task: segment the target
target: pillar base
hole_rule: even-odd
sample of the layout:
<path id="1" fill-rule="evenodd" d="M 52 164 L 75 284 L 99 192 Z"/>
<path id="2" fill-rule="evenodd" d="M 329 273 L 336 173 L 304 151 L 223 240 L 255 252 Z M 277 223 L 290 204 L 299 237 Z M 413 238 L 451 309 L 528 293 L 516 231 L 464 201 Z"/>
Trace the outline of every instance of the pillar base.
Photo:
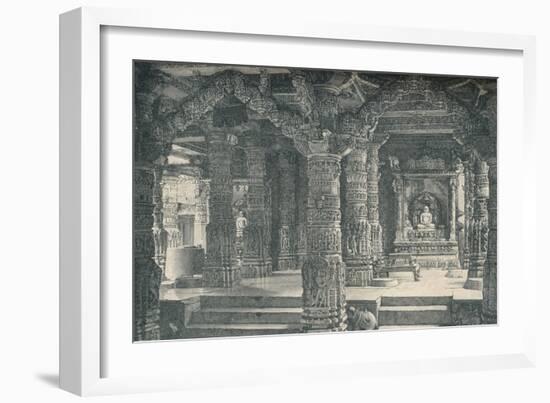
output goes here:
<path id="1" fill-rule="evenodd" d="M 260 259 L 248 258 L 244 258 L 244 259 L 241 265 L 241 278 L 264 278 L 270 276 L 272 271 L 271 266 L 271 262 L 266 262 Z"/>
<path id="2" fill-rule="evenodd" d="M 230 288 L 240 284 L 241 276 L 241 267 L 211 267 L 209 268 L 205 268 L 203 273 L 202 282 L 203 287 L 217 287 Z"/>
<path id="3" fill-rule="evenodd" d="M 278 271 L 292 271 L 298 269 L 296 259 L 294 256 L 279 256 L 278 261 Z"/>
<path id="4" fill-rule="evenodd" d="M 481 278 L 468 278 L 464 286 L 465 289 L 476 290 L 482 291 L 483 287 L 483 279 Z"/>
<path id="5" fill-rule="evenodd" d="M 303 330 L 307 333 L 335 331 L 345 331 L 347 327 L 347 316 L 344 310 L 338 313 L 332 312 L 325 308 L 315 308 L 305 308 L 303 315 L 304 326 Z"/>

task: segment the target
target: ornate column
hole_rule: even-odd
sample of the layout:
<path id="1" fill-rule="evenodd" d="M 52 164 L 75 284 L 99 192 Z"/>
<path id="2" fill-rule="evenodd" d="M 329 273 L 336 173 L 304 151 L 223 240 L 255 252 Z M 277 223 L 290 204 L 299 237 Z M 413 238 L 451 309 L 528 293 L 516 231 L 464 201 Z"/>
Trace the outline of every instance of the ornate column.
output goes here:
<path id="1" fill-rule="evenodd" d="M 278 163 L 279 161 L 279 175 L 280 181 L 279 190 L 280 194 L 279 209 L 279 223 L 278 268 L 280 270 L 296 270 L 296 259 L 296 157 L 295 153 L 287 150 L 282 150 L 279 154 Z"/>
<path id="2" fill-rule="evenodd" d="M 166 251 L 167 245 L 167 237 L 163 222 L 163 211 L 162 188 L 162 179 L 163 167 L 160 165 L 155 165 L 154 171 L 153 204 L 153 228 L 152 226 L 154 241 L 155 250 L 154 257 L 155 262 L 161 269 L 164 276 Z"/>
<path id="3" fill-rule="evenodd" d="M 488 167 L 487 162 L 479 160 L 477 164 L 477 168 L 475 176 L 475 192 L 471 233 L 470 267 L 468 273 L 468 279 L 464 288 L 477 289 L 481 290 L 483 277 L 483 271 L 487 254 L 488 232 L 488 223 L 487 200 L 489 196 Z"/>
<path id="4" fill-rule="evenodd" d="M 267 232 L 268 227 L 265 221 L 266 217 L 266 208 L 265 204 L 266 196 L 265 180 L 266 166 L 265 147 L 256 145 L 248 145 L 245 149 L 248 165 L 249 176 L 247 198 L 248 212 L 248 223 L 243 235 L 244 246 L 243 251 L 243 266 L 241 270 L 241 275 L 254 278 L 263 277 L 271 273 L 271 257 L 265 254 L 267 249 L 265 245 L 270 243 Z"/>
<path id="5" fill-rule="evenodd" d="M 155 185 L 155 173 L 153 167 L 146 164 L 141 164 L 139 162 L 135 164 L 133 171 L 133 182 L 134 186 L 133 197 L 133 220 L 134 224 L 133 233 L 134 305 L 134 322 L 133 335 L 134 341 L 151 340 L 160 340 L 160 311 L 159 294 L 162 272 L 161 268 L 154 262 L 155 250 L 155 243 L 152 230 L 154 222 L 153 190 Z"/>
<path id="6" fill-rule="evenodd" d="M 379 181 L 380 177 L 379 170 L 379 159 L 378 152 L 381 144 L 376 143 L 367 143 L 367 209 L 369 228 L 369 245 L 373 258 L 379 258 L 382 254 L 382 228 L 379 221 Z"/>
<path id="7" fill-rule="evenodd" d="M 483 275 L 483 291 L 482 314 L 482 319 L 483 323 L 488 323 L 493 324 L 497 323 L 497 192 L 497 159 L 496 157 L 488 159 L 489 171 L 489 192 L 490 190 L 488 205 L 488 224 L 489 230 L 488 237 L 487 256 L 485 268 Z"/>
<path id="8" fill-rule="evenodd" d="M 456 241 L 456 198 L 457 178 L 453 176 L 449 178 L 450 201 L 449 222 L 449 241 Z"/>
<path id="9" fill-rule="evenodd" d="M 344 204 L 342 210 L 342 250 L 343 259 L 346 265 L 346 286 L 367 286 L 372 278 L 372 268 L 369 264 L 368 242 L 369 230 L 367 210 L 367 192 L 366 149 L 359 148 L 351 152 L 347 157 L 344 163 L 344 176 L 342 194 Z"/>
<path id="10" fill-rule="evenodd" d="M 303 158 L 301 155 L 297 154 L 297 169 L 296 192 L 296 208 L 297 212 L 296 239 L 296 269 L 301 269 L 307 257 L 307 220 L 306 213 L 307 209 L 308 187 L 307 164 L 307 159 Z"/>
<path id="11" fill-rule="evenodd" d="M 208 223 L 208 201 L 209 197 L 210 181 L 203 179 L 199 179 L 197 182 L 196 208 L 195 225 L 195 236 L 196 244 L 200 244 L 205 251 L 207 247 L 206 236 L 206 227 Z"/>
<path id="12" fill-rule="evenodd" d="M 212 133 L 208 140 L 208 166 L 210 179 L 209 222 L 206 229 L 207 233 L 207 253 L 206 266 L 203 273 L 203 285 L 207 287 L 232 287 L 240 282 L 240 267 L 232 265 L 232 256 L 234 255 L 235 225 L 232 215 L 232 186 L 231 165 L 231 145 L 225 133 Z"/>
<path id="13" fill-rule="evenodd" d="M 403 176 L 394 174 L 394 178 L 392 184 L 396 199 L 396 206 L 397 216 L 395 234 L 395 241 L 403 241 L 405 238 L 404 234 L 405 228 L 404 222 L 405 220 L 404 205 L 404 201 L 403 190 L 404 192 Z"/>
<path id="14" fill-rule="evenodd" d="M 345 291 L 345 270 L 341 255 L 340 204 L 340 156 L 328 153 L 315 153 L 308 155 L 307 163 L 308 183 L 307 216 L 307 246 L 308 254 L 302 269 L 303 283 L 304 331 L 346 330 Z"/>
<path id="15" fill-rule="evenodd" d="M 181 246 L 182 242 L 182 235 L 180 232 L 178 225 L 178 206 L 177 197 L 178 179 L 177 175 L 165 173 L 163 176 L 162 185 L 163 213 L 163 223 L 166 234 L 166 240 L 167 248 L 175 248 Z"/>
<path id="16" fill-rule="evenodd" d="M 465 203 L 464 212 L 464 227 L 463 260 L 463 269 L 469 270 L 470 266 L 470 256 L 471 224 L 473 208 L 473 184 L 471 168 L 471 164 L 468 160 L 463 163 L 464 167 L 464 205 Z"/>

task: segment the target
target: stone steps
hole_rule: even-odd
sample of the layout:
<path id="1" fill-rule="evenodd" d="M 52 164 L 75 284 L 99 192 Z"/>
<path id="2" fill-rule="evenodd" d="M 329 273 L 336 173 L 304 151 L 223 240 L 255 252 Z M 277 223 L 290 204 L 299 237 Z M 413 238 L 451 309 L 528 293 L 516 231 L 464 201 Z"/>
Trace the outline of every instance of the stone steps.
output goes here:
<path id="1" fill-rule="evenodd" d="M 297 324 L 301 323 L 302 315 L 302 308 L 254 308 L 233 307 L 229 308 L 205 308 L 193 314 L 193 323 L 214 323 L 223 324 L 225 323 L 232 324 L 236 323 L 241 324 L 250 324 L 254 323 L 269 324 Z"/>
<path id="2" fill-rule="evenodd" d="M 385 326 L 422 325 L 442 326 L 451 324 L 451 313 L 448 305 L 409 305 L 405 306 L 380 306 L 379 311 L 379 316 L 378 320 L 381 327 Z"/>
<path id="3" fill-rule="evenodd" d="M 370 286 L 375 287 L 394 287 L 398 285 L 399 283 L 397 279 L 391 278 L 372 278 Z"/>
<path id="4" fill-rule="evenodd" d="M 448 295 L 395 295 L 391 296 L 382 296 L 378 319 L 379 323 L 379 328 L 388 330 L 400 327 L 411 329 L 429 326 L 444 326 L 452 324 L 451 311 L 452 296 Z"/>
<path id="5" fill-rule="evenodd" d="M 260 296 L 244 296 L 224 295 L 220 296 L 204 295 L 200 297 L 200 309 L 193 313 L 189 324 L 185 330 L 185 337 L 193 338 L 202 337 L 224 337 L 278 334 L 299 333 L 302 329 L 302 301 L 300 297 Z"/>
<path id="6" fill-rule="evenodd" d="M 207 295 L 202 295 L 200 298 L 201 307 L 204 308 L 302 308 L 302 301 L 301 297 L 260 296 L 241 296 L 225 295 L 221 296 Z"/>
<path id="7" fill-rule="evenodd" d="M 400 296 L 399 295 L 395 296 L 382 296 L 381 301 L 381 306 L 414 306 L 437 305 L 449 305 L 452 301 L 452 296 L 412 296 L 404 295 Z"/>
<path id="8" fill-rule="evenodd" d="M 298 324 L 282 324 L 262 323 L 240 324 L 224 324 L 203 323 L 199 324 L 192 324 L 187 327 L 185 331 L 185 338 L 214 337 L 222 337 L 245 336 L 263 335 L 282 334 L 297 333 L 301 332 L 302 326 Z"/>

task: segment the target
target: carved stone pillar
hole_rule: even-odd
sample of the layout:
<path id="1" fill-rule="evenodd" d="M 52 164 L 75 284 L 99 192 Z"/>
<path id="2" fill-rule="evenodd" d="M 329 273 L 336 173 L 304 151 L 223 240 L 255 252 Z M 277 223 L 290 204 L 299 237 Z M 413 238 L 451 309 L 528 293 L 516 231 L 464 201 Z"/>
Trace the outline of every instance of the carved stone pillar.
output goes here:
<path id="1" fill-rule="evenodd" d="M 491 158 L 488 160 L 489 170 L 489 192 L 490 190 L 488 205 L 488 224 L 489 230 L 488 237 L 487 256 L 485 269 L 483 273 L 483 289 L 482 318 L 483 322 L 493 324 L 497 323 L 497 158 Z"/>
<path id="2" fill-rule="evenodd" d="M 345 293 L 345 270 L 341 255 L 340 202 L 340 156 L 327 153 L 309 154 L 307 163 L 308 181 L 307 220 L 307 242 L 308 254 L 302 269 L 303 283 L 303 314 L 305 331 L 338 330 L 345 330 L 346 326 Z"/>
<path id="3" fill-rule="evenodd" d="M 366 149 L 356 149 L 349 154 L 344 163 L 344 176 L 342 193 L 344 204 L 342 210 L 342 250 L 343 259 L 346 265 L 346 286 L 367 286 L 372 278 L 372 269 L 368 261 L 369 254 L 368 247 L 369 228 L 367 210 L 367 192 Z"/>
<path id="4" fill-rule="evenodd" d="M 270 244 L 267 233 L 268 226 L 265 221 L 266 217 L 266 208 L 265 204 L 266 196 L 265 178 L 266 170 L 266 159 L 265 155 L 266 151 L 265 147 L 253 145 L 245 148 L 247 158 L 249 175 L 248 182 L 247 203 L 248 223 L 243 235 L 244 246 L 243 251 L 243 260 L 241 274 L 243 276 L 255 278 L 260 277 L 264 277 L 271 274 L 271 256 L 266 255 L 266 245 Z"/>
<path id="5" fill-rule="evenodd" d="M 465 206 L 464 211 L 464 231 L 463 254 L 463 269 L 469 270 L 470 266 L 470 256 L 471 226 L 473 207 L 473 184 L 471 168 L 471 163 L 467 161 L 463 163 L 464 165 L 464 202 Z"/>
<path id="6" fill-rule="evenodd" d="M 264 262 L 266 269 L 266 274 L 271 276 L 274 264 L 273 262 L 272 245 L 273 240 L 272 239 L 273 222 L 272 213 L 272 179 L 266 179 L 264 182 L 264 217 L 263 250 Z"/>
<path id="7" fill-rule="evenodd" d="M 151 166 L 135 164 L 133 171 L 133 181 L 134 185 L 133 200 L 133 219 L 134 223 L 133 236 L 134 292 L 134 322 L 133 337 L 135 341 L 150 340 L 156 340 L 160 338 L 160 311 L 159 294 L 162 272 L 160 268 L 154 261 L 155 249 L 155 244 L 152 230 L 154 222 L 153 190 L 155 182 L 155 175 L 154 170 Z"/>
<path id="8" fill-rule="evenodd" d="M 166 240 L 167 248 L 176 248 L 182 245 L 182 235 L 178 226 L 178 203 L 177 199 L 178 187 L 178 179 L 177 175 L 165 173 L 163 176 L 162 187 L 163 211 L 163 225 L 166 232 Z"/>
<path id="9" fill-rule="evenodd" d="M 153 232 L 155 252 L 154 255 L 154 260 L 161 269 L 164 276 L 167 242 L 167 235 L 163 223 L 163 211 L 162 188 L 162 179 L 163 167 L 157 164 L 154 169 L 153 205 Z"/>
<path id="10" fill-rule="evenodd" d="M 308 187 L 307 164 L 307 160 L 301 156 L 297 154 L 297 166 L 296 195 L 297 222 L 296 231 L 296 267 L 298 270 L 302 268 L 307 256 L 307 220 L 306 213 L 307 209 Z"/>
<path id="11" fill-rule="evenodd" d="M 295 270 L 297 262 L 296 259 L 296 166 L 296 154 L 290 151 L 283 150 L 279 154 L 278 162 L 279 162 L 280 183 L 279 188 L 280 195 L 279 210 L 279 219 L 280 225 L 279 229 L 278 266 L 278 270 Z"/>
<path id="12" fill-rule="evenodd" d="M 195 225 L 195 234 L 196 244 L 200 244 L 205 251 L 207 247 L 206 237 L 206 227 L 208 223 L 208 201 L 209 197 L 210 181 L 203 179 L 199 179 L 197 186 L 196 208 Z"/>
<path id="13" fill-rule="evenodd" d="M 488 233 L 488 222 L 487 199 L 489 197 L 488 164 L 484 161 L 479 160 L 475 177 L 475 193 L 471 234 L 470 267 L 468 273 L 468 279 L 465 286 L 467 288 L 481 290 L 483 277 L 483 271 L 487 255 Z"/>
<path id="14" fill-rule="evenodd" d="M 240 282 L 240 269 L 238 265 L 232 266 L 232 257 L 235 253 L 234 246 L 236 226 L 232 216 L 232 192 L 231 159 L 231 144 L 220 134 L 214 134 L 208 141 L 208 166 L 210 179 L 209 220 L 207 227 L 207 237 L 206 266 L 203 273 L 203 285 L 207 287 L 232 287 Z"/>
<path id="15" fill-rule="evenodd" d="M 456 198 L 457 178 L 452 176 L 449 180 L 449 187 L 450 193 L 449 200 L 450 204 L 449 219 L 449 241 L 456 241 Z"/>
<path id="16" fill-rule="evenodd" d="M 371 256 L 378 259 L 382 254 L 382 228 L 379 221 L 379 181 L 380 177 L 379 170 L 379 159 L 378 152 L 381 144 L 373 143 L 367 143 L 367 208 L 369 228 L 369 247 L 371 251 Z"/>
<path id="17" fill-rule="evenodd" d="M 394 178 L 392 184 L 395 195 L 396 201 L 396 209 L 397 215 L 396 220 L 395 241 L 402 241 L 405 239 L 404 234 L 404 223 L 406 219 L 404 208 L 404 197 L 403 193 L 404 189 L 403 179 L 401 175 L 394 175 Z"/>

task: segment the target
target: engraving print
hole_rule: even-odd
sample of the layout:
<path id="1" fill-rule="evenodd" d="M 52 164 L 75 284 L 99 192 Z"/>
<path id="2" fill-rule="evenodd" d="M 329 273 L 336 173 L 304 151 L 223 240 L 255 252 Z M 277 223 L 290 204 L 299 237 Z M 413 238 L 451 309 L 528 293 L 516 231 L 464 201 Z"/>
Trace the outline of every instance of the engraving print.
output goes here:
<path id="1" fill-rule="evenodd" d="M 497 322 L 497 177 L 496 140 L 497 80 L 493 78 L 325 70 L 302 68 L 240 66 L 134 60 L 134 82 L 133 237 L 134 341 L 346 331 L 373 331 L 443 326 L 493 324 Z"/>

